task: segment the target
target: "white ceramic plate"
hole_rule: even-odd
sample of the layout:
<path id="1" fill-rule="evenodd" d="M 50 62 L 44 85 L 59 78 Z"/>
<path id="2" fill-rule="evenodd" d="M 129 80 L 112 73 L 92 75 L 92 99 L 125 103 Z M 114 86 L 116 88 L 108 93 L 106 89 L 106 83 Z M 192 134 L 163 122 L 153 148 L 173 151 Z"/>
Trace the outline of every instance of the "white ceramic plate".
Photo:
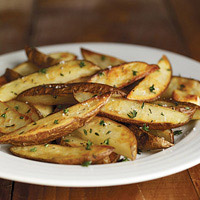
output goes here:
<path id="1" fill-rule="evenodd" d="M 62 165 L 39 162 L 20 158 L 12 155 L 8 151 L 8 145 L 0 145 L 0 177 L 3 178 L 22 182 L 45 185 L 56 186 L 86 187 L 95 186 L 108 186 L 134 183 L 151 180 L 173 174 L 181 171 L 200 163 L 200 121 L 198 122 L 193 122 L 183 127 L 179 128 L 183 130 L 183 134 L 180 136 L 175 138 L 175 146 L 160 152 L 154 153 L 143 153 L 134 161 L 105 165 L 96 165 L 87 167 L 67 165 Z M 156 63 L 164 53 L 170 60 L 173 67 L 173 71 L 174 75 L 178 75 L 200 79 L 200 63 L 186 57 L 166 51 L 158 49 L 134 45 L 111 43 L 77 43 L 75 44 L 68 44 L 43 47 L 39 48 L 46 53 L 60 51 L 70 51 L 80 56 L 80 47 L 84 47 L 93 50 L 118 57 L 125 60 L 130 61 L 136 60 L 151 63 Z M 5 68 L 12 67 L 18 63 L 25 61 L 26 59 L 24 51 L 19 51 L 0 56 L 0 73 L 4 72 Z"/>

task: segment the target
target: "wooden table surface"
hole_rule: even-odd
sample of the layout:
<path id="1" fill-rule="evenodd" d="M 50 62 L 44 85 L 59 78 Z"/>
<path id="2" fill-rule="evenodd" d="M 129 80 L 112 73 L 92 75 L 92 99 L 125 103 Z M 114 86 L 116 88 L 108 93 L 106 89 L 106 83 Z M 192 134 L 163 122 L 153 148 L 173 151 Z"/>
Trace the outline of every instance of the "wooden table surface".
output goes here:
<path id="1" fill-rule="evenodd" d="M 35 46 L 64 43 L 96 41 L 105 42 L 118 42 L 136 44 L 150 46 L 164 49 L 185 55 L 200 61 L 200 0 L 106 0 L 21 0 L 0 0 L 0 54 L 22 49 L 26 44 Z M 41 186 L 27 184 L 0 179 L 0 200 L 19 200 L 39 200 L 56 199 L 61 200 L 88 199 L 107 199 L 111 200 L 116 199 L 139 199 L 137 200 L 154 199 L 158 200 L 179 199 L 194 200 L 200 198 L 200 164 L 190 169 L 164 178 L 146 182 L 113 187 L 85 188 L 65 188 Z"/>

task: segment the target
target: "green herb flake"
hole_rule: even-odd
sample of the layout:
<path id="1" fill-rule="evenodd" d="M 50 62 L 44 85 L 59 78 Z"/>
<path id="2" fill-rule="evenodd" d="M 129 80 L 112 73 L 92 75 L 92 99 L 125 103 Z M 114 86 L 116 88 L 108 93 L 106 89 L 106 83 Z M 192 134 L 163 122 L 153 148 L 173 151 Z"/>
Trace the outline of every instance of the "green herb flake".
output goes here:
<path id="1" fill-rule="evenodd" d="M 161 112 L 161 115 L 164 116 L 163 112 Z"/>
<path id="2" fill-rule="evenodd" d="M 91 97 L 96 97 L 98 95 L 96 94 Z"/>
<path id="3" fill-rule="evenodd" d="M 101 59 L 103 62 L 106 58 L 106 56 L 102 55 L 101 58 Z"/>
<path id="4" fill-rule="evenodd" d="M 15 126 L 15 124 L 11 124 L 13 125 L 9 125 L 5 126 L 6 128 Z"/>
<path id="5" fill-rule="evenodd" d="M 82 60 L 79 64 L 79 65 L 81 68 L 85 66 L 85 64 Z"/>
<path id="6" fill-rule="evenodd" d="M 154 90 L 155 90 L 154 85 L 154 84 L 150 87 L 149 88 L 150 92 L 155 93 Z"/>
<path id="7" fill-rule="evenodd" d="M 151 115 L 152 113 L 151 109 L 150 108 L 149 111 Z"/>
<path id="8" fill-rule="evenodd" d="M 167 69 L 167 71 L 171 71 L 171 69 Z"/>
<path id="9" fill-rule="evenodd" d="M 17 110 L 19 109 L 19 106 L 17 106 L 13 107 Z"/>
<path id="10" fill-rule="evenodd" d="M 62 111 L 66 114 L 69 112 L 69 108 L 67 108 Z"/>
<path id="11" fill-rule="evenodd" d="M 83 168 L 84 167 L 89 167 L 87 166 L 91 165 L 92 161 L 86 161 L 82 163 Z"/>
<path id="12" fill-rule="evenodd" d="M 149 130 L 149 126 L 145 126 L 147 125 L 145 123 L 142 128 L 143 130 L 148 132 Z"/>
<path id="13" fill-rule="evenodd" d="M 50 145 L 48 144 L 43 145 L 46 147 L 47 147 Z"/>
<path id="14" fill-rule="evenodd" d="M 36 125 L 38 123 L 34 122 L 33 125 Z"/>
<path id="15" fill-rule="evenodd" d="M 109 131 L 107 131 L 106 135 L 110 134 L 111 133 L 110 129 Z"/>
<path id="16" fill-rule="evenodd" d="M 70 142 L 70 140 L 69 139 L 65 139 L 64 142 Z"/>
<path id="17" fill-rule="evenodd" d="M 185 107 L 186 110 L 190 110 L 190 107 Z"/>
<path id="18" fill-rule="evenodd" d="M 6 114 L 5 113 L 1 115 L 1 117 L 6 118 Z"/>
<path id="19" fill-rule="evenodd" d="M 133 70 L 132 69 L 133 76 L 136 76 L 138 72 Z"/>
<path id="20" fill-rule="evenodd" d="M 87 135 L 87 130 L 85 129 L 83 129 L 85 135 Z"/>
<path id="21" fill-rule="evenodd" d="M 62 73 L 60 73 L 60 76 L 64 76 L 64 74 Z"/>
<path id="22" fill-rule="evenodd" d="M 20 116 L 20 119 L 24 119 L 24 117 L 22 116 Z"/>
<path id="23" fill-rule="evenodd" d="M 57 119 L 56 121 L 55 119 L 54 124 L 59 124 Z"/>
<path id="24" fill-rule="evenodd" d="M 62 105 L 58 105 L 57 108 L 60 109 L 62 108 Z"/>
<path id="25" fill-rule="evenodd" d="M 23 131 L 18 134 L 20 135 L 24 133 L 25 132 Z"/>
<path id="26" fill-rule="evenodd" d="M 125 162 L 130 160 L 126 157 L 124 157 L 121 161 L 121 162 Z"/>
<path id="27" fill-rule="evenodd" d="M 31 147 L 30 152 L 36 152 L 37 150 L 37 148 L 35 147 L 33 148 L 32 149 Z"/>
<path id="28" fill-rule="evenodd" d="M 95 132 L 95 135 L 99 136 L 99 133 Z"/>
<path id="29" fill-rule="evenodd" d="M 104 141 L 103 143 L 107 145 L 109 145 L 109 139 L 111 138 L 109 138 L 105 140 Z"/>
<path id="30" fill-rule="evenodd" d="M 175 132 L 174 130 L 174 135 L 178 135 L 182 134 L 182 130 L 176 130 Z"/>
<path id="31" fill-rule="evenodd" d="M 92 130 L 91 127 L 89 132 L 92 133 Z"/>
<path id="32" fill-rule="evenodd" d="M 39 70 L 38 73 L 46 74 L 47 69 L 45 68 L 43 68 Z"/>
<path id="33" fill-rule="evenodd" d="M 26 113 L 28 113 L 32 110 L 30 108 Z"/>
<path id="34" fill-rule="evenodd" d="M 141 108 L 143 109 L 144 107 L 144 103 L 143 101 Z"/>
<path id="35" fill-rule="evenodd" d="M 129 111 L 131 112 L 126 115 L 130 118 L 135 118 L 137 115 L 137 111 L 135 110 L 131 111 Z"/>
<path id="36" fill-rule="evenodd" d="M 91 150 L 92 143 L 89 139 L 88 142 L 86 144 L 86 148 L 84 149 L 88 150 Z"/>
<path id="37" fill-rule="evenodd" d="M 100 73 L 97 75 L 102 76 L 104 75 L 104 72 L 98 72 Z"/>
<path id="38" fill-rule="evenodd" d="M 57 99 L 58 96 L 53 96 L 53 98 Z"/>
<path id="39" fill-rule="evenodd" d="M 105 120 L 101 120 L 99 124 L 103 126 L 105 126 L 106 125 L 104 121 Z"/>

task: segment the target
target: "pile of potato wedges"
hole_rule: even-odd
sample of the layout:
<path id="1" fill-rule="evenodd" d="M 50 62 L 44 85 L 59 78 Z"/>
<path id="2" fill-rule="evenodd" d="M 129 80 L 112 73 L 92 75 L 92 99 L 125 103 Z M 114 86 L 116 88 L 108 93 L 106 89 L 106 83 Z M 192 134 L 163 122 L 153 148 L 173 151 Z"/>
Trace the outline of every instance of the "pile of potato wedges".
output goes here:
<path id="1" fill-rule="evenodd" d="M 127 62 L 118 58 L 89 50 L 81 48 L 83 59 L 79 60 L 76 55 L 69 52 L 59 52 L 46 54 L 33 47 L 25 47 L 27 61 L 16 66 L 12 69 L 6 69 L 5 73 L 0 78 L 0 144 L 11 144 L 10 150 L 14 155 L 24 158 L 46 162 L 87 166 L 91 164 L 106 164 L 136 159 L 138 151 L 160 150 L 174 146 L 174 135 L 181 134 L 181 130 L 174 131 L 171 129 L 183 126 L 192 120 L 200 120 L 200 81 L 188 78 L 172 75 L 172 67 L 167 57 L 163 55 L 157 64 L 150 64 L 140 61 Z"/>

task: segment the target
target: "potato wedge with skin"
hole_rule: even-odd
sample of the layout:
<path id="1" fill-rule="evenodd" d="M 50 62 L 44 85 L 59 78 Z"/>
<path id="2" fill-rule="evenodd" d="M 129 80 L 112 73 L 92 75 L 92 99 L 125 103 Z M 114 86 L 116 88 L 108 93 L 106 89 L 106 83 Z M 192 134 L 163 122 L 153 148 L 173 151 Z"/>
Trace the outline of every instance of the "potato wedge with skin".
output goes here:
<path id="1" fill-rule="evenodd" d="M 0 86 L 1 86 L 7 83 L 7 80 L 5 76 L 3 75 L 1 76 L 0 77 Z"/>
<path id="2" fill-rule="evenodd" d="M 14 109 L 12 108 L 8 105 L 6 103 L 0 102 L 0 133 L 4 134 L 8 134 L 23 127 L 28 124 L 32 122 L 33 120 L 27 116 L 19 113 Z"/>
<path id="3" fill-rule="evenodd" d="M 122 88 L 138 80 L 159 69 L 160 68 L 156 65 L 148 65 L 147 63 L 141 62 L 129 62 L 131 63 L 127 63 L 112 67 L 113 68 L 105 69 L 92 76 L 87 82 L 100 83 L 112 86 L 113 87 Z"/>
<path id="4" fill-rule="evenodd" d="M 70 84 L 55 84 L 43 85 L 35 87 L 25 91 L 18 96 L 17 99 L 21 101 L 26 102 L 32 103 L 37 102 L 38 104 L 49 105 L 69 104 L 72 105 L 76 103 L 78 103 L 77 102 L 74 97 L 73 92 L 80 91 L 92 91 L 94 94 L 92 96 L 95 94 L 104 94 L 110 91 L 113 95 L 118 96 L 124 96 L 127 94 L 122 91 L 116 88 L 102 84 L 90 83 L 72 83 Z"/>
<path id="5" fill-rule="evenodd" d="M 197 80 L 184 77 L 177 76 L 173 76 L 170 83 L 168 88 L 167 89 L 162 95 L 161 97 L 164 98 L 171 98 L 174 91 L 175 90 L 179 90 L 183 91 L 188 94 L 200 96 L 200 81 Z"/>
<path id="6" fill-rule="evenodd" d="M 166 56 L 164 56 L 159 60 L 158 65 L 160 68 L 160 69 L 155 71 L 147 76 L 135 87 L 134 87 L 128 95 L 127 98 L 129 99 L 143 101 L 151 101 L 157 99 L 167 88 L 170 82 L 172 74 L 172 69 L 169 61 Z"/>
<path id="7" fill-rule="evenodd" d="M 173 109 L 164 107 L 149 103 L 143 103 L 138 101 L 130 100 L 123 98 L 117 98 L 111 97 L 107 104 L 101 109 L 100 114 L 111 119 L 126 123 L 135 124 L 142 126 L 147 126 L 151 129 L 157 129 L 161 130 L 175 128 L 175 127 L 179 127 L 189 122 L 196 109 L 190 110 L 190 112 L 186 113 L 182 113 Z"/>
<path id="8" fill-rule="evenodd" d="M 88 50 L 89 49 L 81 48 L 81 53 L 84 59 L 92 62 L 98 66 L 102 68 L 100 69 L 105 69 L 109 66 L 113 66 L 118 65 L 124 63 L 125 63 L 125 61 L 118 58 L 103 54 Z"/>
<path id="9" fill-rule="evenodd" d="M 14 100 L 13 100 L 6 102 L 7 105 L 13 109 L 14 109 L 19 113 L 23 115 L 28 116 L 32 121 L 36 121 L 40 119 L 40 118 L 39 114 L 35 108 L 30 105 L 26 104 L 26 103 Z"/>
<path id="10" fill-rule="evenodd" d="M 138 127 L 134 125 L 130 125 L 129 127 L 131 131 L 132 130 L 135 135 L 137 139 L 138 147 L 138 149 L 143 150 L 150 150 L 163 149 L 168 148 L 172 146 L 173 146 L 173 144 L 169 142 L 162 137 L 163 138 L 153 135 L 150 133 L 141 129 Z"/>
<path id="11" fill-rule="evenodd" d="M 133 133 L 125 126 L 109 119 L 104 117 L 96 117 L 91 120 L 91 121 L 87 123 L 82 127 L 76 130 L 72 133 L 71 132 L 71 136 L 78 137 L 82 139 L 87 141 L 89 140 L 95 144 L 100 145 L 104 144 L 109 145 L 115 148 L 114 152 L 120 155 L 126 156 L 132 160 L 136 159 L 137 149 L 137 144 L 136 139 Z"/>
<path id="12" fill-rule="evenodd" d="M 53 107 L 49 105 L 44 105 L 36 104 L 32 104 L 33 107 L 38 111 L 39 115 L 39 116 L 44 117 L 45 117 L 52 113 L 53 111 Z"/>
<path id="13" fill-rule="evenodd" d="M 52 66 L 58 64 L 62 61 L 67 61 L 74 60 L 76 59 L 76 55 L 66 52 L 53 53 L 49 55 L 43 53 L 36 49 L 37 48 L 31 47 L 26 47 L 25 49 L 28 60 L 37 66 L 41 68 L 44 68 Z"/>
<path id="14" fill-rule="evenodd" d="M 91 150 L 86 150 L 85 147 L 69 147 L 58 145 L 53 144 L 50 144 L 46 145 L 35 145 L 31 146 L 19 147 L 11 146 L 10 150 L 13 154 L 20 157 L 39 161 L 55 163 L 62 164 L 66 164 L 77 165 L 82 164 L 86 161 L 92 161 L 92 164 L 95 164 L 96 162 L 109 155 L 113 152 L 114 148 L 109 146 L 99 146 L 95 145 L 91 146 Z"/>
<path id="15" fill-rule="evenodd" d="M 6 78 L 7 82 L 11 82 L 12 81 L 22 77 L 19 73 L 11 69 L 7 68 L 5 74 L 4 75 Z"/>
<path id="16" fill-rule="evenodd" d="M 157 136 L 161 138 L 163 138 L 167 141 L 173 144 L 174 144 L 174 135 L 172 130 L 171 129 L 167 129 L 165 130 L 149 130 L 149 133 L 155 136 Z"/>
<path id="17" fill-rule="evenodd" d="M 17 95 L 26 90 L 43 84 L 64 83 L 66 83 L 72 80 L 82 77 L 88 76 L 93 74 L 97 72 L 99 69 L 98 67 L 87 61 L 84 61 L 77 60 L 73 61 L 69 61 L 63 64 L 61 64 L 44 69 L 42 69 L 38 72 L 34 73 L 11 82 L 4 85 L 0 88 L 0 100 L 3 101 L 8 101 L 12 99 L 16 98 Z"/>
<path id="18" fill-rule="evenodd" d="M 39 67 L 38 67 L 32 63 L 28 61 L 24 62 L 14 67 L 13 70 L 18 73 L 22 76 L 26 76 L 33 73 L 37 72 L 39 69 Z"/>
<path id="19" fill-rule="evenodd" d="M 0 143 L 5 143 L 12 144 L 17 146 L 24 145 L 24 146 L 36 144 L 47 143 L 70 133 L 82 126 L 87 122 L 93 118 L 99 111 L 102 106 L 107 102 L 110 97 L 110 94 L 106 94 L 101 96 L 95 97 L 85 102 L 77 104 L 69 108 L 53 114 L 39 120 L 24 127 L 19 130 L 12 133 L 8 135 L 0 137 Z"/>

